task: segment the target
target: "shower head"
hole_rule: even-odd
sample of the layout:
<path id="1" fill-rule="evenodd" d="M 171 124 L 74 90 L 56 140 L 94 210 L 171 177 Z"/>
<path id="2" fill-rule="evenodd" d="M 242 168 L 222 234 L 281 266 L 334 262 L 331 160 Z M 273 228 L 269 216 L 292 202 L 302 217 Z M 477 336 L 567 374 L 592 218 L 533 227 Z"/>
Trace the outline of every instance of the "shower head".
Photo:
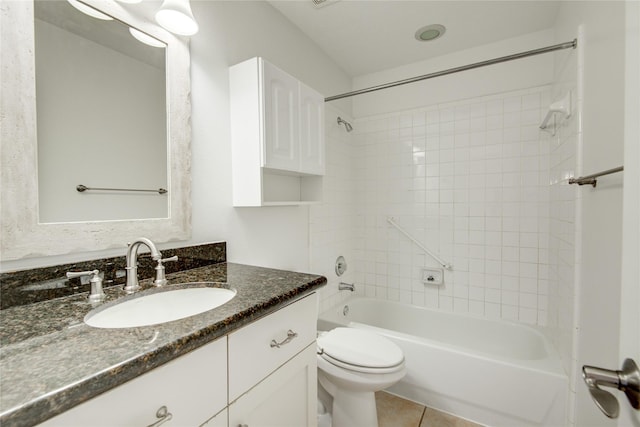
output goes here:
<path id="1" fill-rule="evenodd" d="M 352 125 L 348 122 L 344 120 L 340 117 L 337 117 L 337 122 L 340 126 L 340 124 L 344 124 L 345 128 L 347 132 L 351 132 L 353 129 Z"/>

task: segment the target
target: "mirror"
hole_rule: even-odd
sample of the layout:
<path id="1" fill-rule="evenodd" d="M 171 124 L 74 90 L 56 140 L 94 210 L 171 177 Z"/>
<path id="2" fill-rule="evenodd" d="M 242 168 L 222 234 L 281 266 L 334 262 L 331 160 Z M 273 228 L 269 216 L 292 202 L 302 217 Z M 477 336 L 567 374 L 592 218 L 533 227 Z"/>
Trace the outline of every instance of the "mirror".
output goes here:
<path id="1" fill-rule="evenodd" d="M 168 218 L 167 175 L 167 161 L 165 57 L 166 44 L 156 39 L 149 40 L 154 46 L 143 43 L 133 36 L 129 26 L 105 15 L 90 16 L 67 1 L 35 0 L 35 50 L 39 217 L 40 223 L 159 218 Z M 108 188 L 119 190 L 93 190 Z"/>
<path id="2" fill-rule="evenodd" d="M 84 78 L 94 77 L 93 85 L 85 81 L 84 98 L 72 110 L 72 86 L 57 92 L 41 85 L 40 77 L 57 67 L 54 74 L 79 86 L 81 77 L 65 75 L 80 66 L 43 44 L 39 37 L 51 38 L 51 32 L 61 32 L 60 26 L 51 22 L 55 17 L 44 18 L 41 2 L 47 10 L 53 4 L 67 1 L 41 1 L 3 2 L 0 26 L 3 47 L 0 56 L 2 66 L 1 137 L 1 203 L 0 207 L 2 235 L 0 253 L 3 260 L 81 252 L 125 246 L 127 241 L 142 235 L 158 242 L 189 239 L 191 231 L 190 171 L 190 103 L 189 50 L 187 42 L 163 30 L 144 14 L 144 5 L 124 5 L 111 0 L 82 0 L 113 19 L 110 23 L 120 28 L 119 37 L 126 37 L 126 42 L 117 39 L 109 45 L 100 29 L 85 30 L 85 24 L 65 24 L 66 37 L 79 39 L 76 45 L 83 45 L 84 53 L 66 52 L 69 56 L 92 57 L 100 50 L 107 51 L 110 56 L 135 58 L 137 68 L 155 69 L 155 86 L 144 93 L 138 91 L 140 84 L 134 84 L 135 96 L 124 101 L 134 90 L 112 87 L 123 83 L 123 75 L 130 75 L 130 64 L 117 82 L 111 82 L 108 95 L 102 88 L 117 71 L 83 69 Z M 75 187 L 81 184 L 91 188 L 146 189 L 166 188 L 169 192 L 162 194 L 113 191 L 78 192 Z M 167 48 L 146 47 L 131 37 L 128 27 L 132 27 L 160 42 Z M 106 109 L 89 118 L 84 110 L 94 110 L 103 105 Z M 141 126 L 145 114 L 150 115 L 151 126 Z M 55 180 L 67 195 L 56 189 L 49 191 Z M 107 107 L 106 96 L 114 97 L 116 104 Z M 88 139 L 101 141 L 92 147 Z M 123 111 L 123 102 L 133 109 Z M 128 150 L 117 153 L 118 145 Z M 73 205 L 74 198 L 85 204 Z M 107 135 L 109 129 L 120 133 Z M 151 104 L 141 103 L 151 98 Z"/>

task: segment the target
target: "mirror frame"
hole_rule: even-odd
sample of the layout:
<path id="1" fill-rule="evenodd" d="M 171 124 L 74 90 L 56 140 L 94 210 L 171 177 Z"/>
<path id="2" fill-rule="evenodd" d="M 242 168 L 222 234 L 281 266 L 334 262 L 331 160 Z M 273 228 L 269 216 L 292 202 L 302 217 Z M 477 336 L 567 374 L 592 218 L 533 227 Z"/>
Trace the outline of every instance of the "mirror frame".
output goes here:
<path id="1" fill-rule="evenodd" d="M 177 37 L 158 26 L 150 19 L 135 13 L 113 0 L 81 0 L 86 3 L 124 23 L 149 34 L 166 43 L 168 164 L 169 218 L 153 219 L 53 223 L 39 223 L 37 152 L 37 137 L 34 46 L 34 1 L 2 2 L 0 9 L 0 36 L 2 41 L 0 78 L 2 98 L 0 104 L 0 185 L 1 191 L 0 204 L 0 257 L 2 261 L 102 250 L 121 247 L 136 237 L 144 236 L 158 243 L 191 239 L 191 144 L 190 57 L 188 40 Z"/>

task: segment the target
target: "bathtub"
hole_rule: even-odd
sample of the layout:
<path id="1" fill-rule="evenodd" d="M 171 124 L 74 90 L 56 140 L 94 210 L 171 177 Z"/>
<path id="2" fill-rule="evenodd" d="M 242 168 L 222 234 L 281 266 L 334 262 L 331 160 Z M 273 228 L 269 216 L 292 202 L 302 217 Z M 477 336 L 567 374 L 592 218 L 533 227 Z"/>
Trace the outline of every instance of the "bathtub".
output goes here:
<path id="1" fill-rule="evenodd" d="M 389 301 L 355 297 L 319 315 L 318 330 L 327 330 L 340 326 L 367 329 L 384 335 L 401 347 L 405 354 L 407 374 L 402 381 L 388 390 L 392 393 L 442 411 L 488 426 L 564 426 L 568 392 L 568 381 L 556 352 L 543 335 L 534 328 L 521 324 L 433 310 Z"/>

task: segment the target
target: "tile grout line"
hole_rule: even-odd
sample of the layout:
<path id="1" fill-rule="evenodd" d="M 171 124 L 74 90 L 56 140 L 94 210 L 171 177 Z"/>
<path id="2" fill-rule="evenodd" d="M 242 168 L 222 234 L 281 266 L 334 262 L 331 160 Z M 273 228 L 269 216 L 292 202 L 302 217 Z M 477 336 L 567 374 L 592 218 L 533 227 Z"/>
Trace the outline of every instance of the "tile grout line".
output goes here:
<path id="1" fill-rule="evenodd" d="M 425 414 L 427 409 L 426 406 L 423 406 L 423 409 L 422 414 L 419 421 L 417 426 L 415 427 L 419 427 L 421 426 L 424 419 Z"/>

